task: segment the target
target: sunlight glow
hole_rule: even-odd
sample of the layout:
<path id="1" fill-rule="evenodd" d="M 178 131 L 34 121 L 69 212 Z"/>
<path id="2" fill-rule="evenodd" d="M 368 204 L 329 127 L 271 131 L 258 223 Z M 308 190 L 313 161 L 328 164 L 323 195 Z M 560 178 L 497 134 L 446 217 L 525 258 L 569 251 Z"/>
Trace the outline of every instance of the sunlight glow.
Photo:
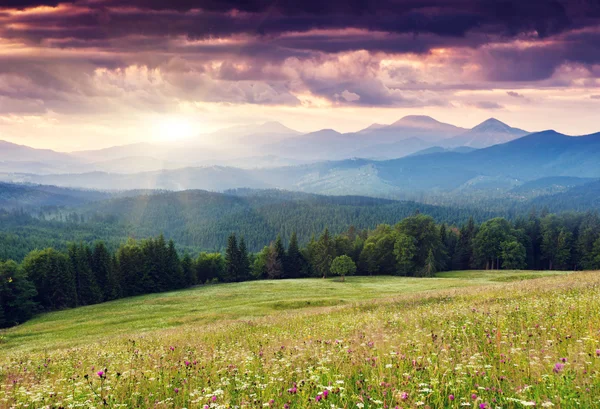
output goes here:
<path id="1" fill-rule="evenodd" d="M 202 131 L 190 121 L 182 117 L 173 116 L 169 116 L 156 120 L 152 130 L 154 140 L 160 142 L 166 142 L 177 141 L 190 138 L 198 134 Z"/>

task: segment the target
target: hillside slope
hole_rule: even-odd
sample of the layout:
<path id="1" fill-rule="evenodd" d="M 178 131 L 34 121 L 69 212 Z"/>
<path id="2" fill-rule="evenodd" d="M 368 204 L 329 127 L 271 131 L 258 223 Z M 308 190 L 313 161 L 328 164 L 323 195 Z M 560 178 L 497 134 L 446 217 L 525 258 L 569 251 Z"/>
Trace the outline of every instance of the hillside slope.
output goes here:
<path id="1" fill-rule="evenodd" d="M 321 401 L 336 407 L 353 407 L 366 402 L 377 408 L 384 401 L 389 405 L 449 407 L 448 402 L 490 407 L 489 401 L 510 409 L 527 406 L 573 408 L 597 406 L 600 362 L 597 341 L 589 332 L 600 325 L 599 275 L 592 272 L 533 279 L 537 274 L 497 272 L 487 276 L 487 282 L 466 277 L 428 279 L 354 278 L 345 283 L 330 280 L 270 281 L 204 287 L 187 291 L 149 296 L 45 315 L 3 334 L 5 346 L 0 353 L 0 398 L 10 406 L 32 406 L 39 395 L 51 406 L 61 406 L 65 399 L 74 404 L 125 404 L 129 407 L 147 407 L 155 402 L 168 402 L 168 406 L 198 408 L 211 405 L 236 406 L 251 401 L 253 409 L 266 406 L 322 407 Z M 18 375 L 20 388 L 14 392 L 9 384 Z M 77 376 L 72 384 L 58 380 Z M 470 367 L 486 376 L 468 373 Z M 305 381 L 306 373 L 316 381 Z"/>

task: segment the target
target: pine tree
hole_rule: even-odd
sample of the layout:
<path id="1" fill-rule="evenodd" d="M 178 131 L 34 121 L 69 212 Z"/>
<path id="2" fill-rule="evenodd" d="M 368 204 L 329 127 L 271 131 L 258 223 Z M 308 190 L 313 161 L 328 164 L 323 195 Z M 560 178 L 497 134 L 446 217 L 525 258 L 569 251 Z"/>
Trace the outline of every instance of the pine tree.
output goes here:
<path id="1" fill-rule="evenodd" d="M 282 261 L 279 256 L 275 245 L 276 244 L 272 243 L 267 249 L 265 262 L 266 274 L 268 279 L 278 279 L 282 278 L 284 273 Z"/>
<path id="2" fill-rule="evenodd" d="M 247 248 L 245 240 L 242 235 L 239 242 L 239 262 L 240 280 L 243 281 L 249 280 L 251 277 L 251 273 L 250 262 Z"/>
<path id="3" fill-rule="evenodd" d="M 328 276 L 330 272 L 330 267 L 333 260 L 335 256 L 335 249 L 333 241 L 331 239 L 328 228 L 325 228 L 323 233 L 317 242 L 316 249 L 315 259 L 315 263 L 314 267 L 318 274 L 324 278 Z"/>
<path id="4" fill-rule="evenodd" d="M 452 263 L 455 270 L 466 270 L 472 268 L 474 260 L 473 253 L 473 240 L 476 234 L 476 227 L 472 216 L 465 225 L 460 230 L 459 237 Z"/>
<path id="5" fill-rule="evenodd" d="M 175 245 L 173 240 L 169 240 L 165 254 L 165 274 L 166 278 L 170 284 L 166 284 L 168 289 L 174 289 L 181 288 L 185 287 L 185 281 L 181 264 Z"/>
<path id="6" fill-rule="evenodd" d="M 235 282 L 239 281 L 240 277 L 240 270 L 239 266 L 240 254 L 235 233 L 232 233 L 228 239 L 228 243 L 225 254 L 225 281 Z"/>
<path id="7" fill-rule="evenodd" d="M 23 272 L 21 268 L 13 261 L 8 261 L 4 263 L 0 263 L 0 328 L 10 326 L 17 325 L 26 321 L 32 317 L 36 311 L 37 306 L 34 300 L 36 293 L 35 287 Z"/>
<path id="8" fill-rule="evenodd" d="M 50 248 L 49 249 L 33 251 L 29 253 L 23 262 L 22 267 L 25 274 L 31 281 L 34 285 L 37 293 L 35 299 L 45 310 L 53 310 L 77 306 L 77 293 L 75 279 L 69 258 L 64 254 Z"/>
<path id="9" fill-rule="evenodd" d="M 423 271 L 422 276 L 427 277 L 433 277 L 437 271 L 436 260 L 434 253 L 432 249 L 430 249 L 425 264 Z"/>
<path id="10" fill-rule="evenodd" d="M 301 277 L 305 262 L 304 258 L 301 253 L 299 248 L 297 236 L 296 232 L 293 232 L 291 237 L 286 256 L 284 268 L 289 278 L 297 278 Z"/>
<path id="11" fill-rule="evenodd" d="M 281 272 L 280 278 L 288 278 L 288 274 L 285 268 L 286 266 L 285 260 L 286 258 L 286 254 L 285 249 L 283 245 L 282 239 L 280 235 L 278 235 L 274 244 L 273 243 L 274 256 L 276 259 L 279 266 L 280 266 Z"/>
<path id="12" fill-rule="evenodd" d="M 79 305 L 89 305 L 98 303 L 102 301 L 102 293 L 98 285 L 90 264 L 92 257 L 89 247 L 85 246 L 80 243 L 79 245 L 71 244 L 68 248 L 68 252 L 72 270 L 75 278 L 78 302 Z"/>
<path id="13" fill-rule="evenodd" d="M 186 252 L 181 260 L 181 264 L 182 272 L 184 279 L 185 283 L 185 287 L 195 286 L 197 283 L 196 269 L 194 265 L 193 261 L 190 255 Z"/>
<path id="14" fill-rule="evenodd" d="M 114 279 L 112 269 L 112 261 L 110 253 L 103 242 L 96 242 L 92 255 L 91 269 L 102 294 L 102 301 L 110 300 L 114 299 L 114 287 L 116 283 L 113 282 Z"/>

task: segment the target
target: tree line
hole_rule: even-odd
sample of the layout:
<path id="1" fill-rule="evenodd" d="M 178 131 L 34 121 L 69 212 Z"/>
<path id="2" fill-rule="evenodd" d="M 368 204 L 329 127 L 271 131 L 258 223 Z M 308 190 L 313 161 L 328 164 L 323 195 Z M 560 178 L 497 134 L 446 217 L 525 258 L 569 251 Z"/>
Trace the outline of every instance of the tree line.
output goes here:
<path id="1" fill-rule="evenodd" d="M 23 323 L 36 313 L 94 304 L 130 296 L 174 290 L 215 282 L 240 282 L 249 280 L 341 276 L 352 274 L 430 277 L 439 271 L 475 269 L 544 269 L 567 270 L 600 269 L 600 217 L 595 213 L 578 213 L 559 215 L 532 212 L 529 216 L 510 221 L 503 218 L 494 218 L 478 225 L 472 218 L 460 226 L 437 224 L 432 217 L 417 213 L 393 225 L 382 224 L 371 230 L 351 227 L 341 234 L 331 234 L 328 228 L 301 246 L 294 232 L 286 244 L 280 235 L 257 253 L 249 252 L 243 235 L 230 234 L 223 252 L 202 252 L 193 258 L 187 251 L 181 257 L 172 239 L 168 241 L 162 236 L 138 241 L 129 239 L 112 252 L 102 241 L 90 246 L 83 243 L 71 243 L 63 251 L 50 248 L 30 252 L 20 264 L 13 261 L 0 262 L 0 328 Z"/>

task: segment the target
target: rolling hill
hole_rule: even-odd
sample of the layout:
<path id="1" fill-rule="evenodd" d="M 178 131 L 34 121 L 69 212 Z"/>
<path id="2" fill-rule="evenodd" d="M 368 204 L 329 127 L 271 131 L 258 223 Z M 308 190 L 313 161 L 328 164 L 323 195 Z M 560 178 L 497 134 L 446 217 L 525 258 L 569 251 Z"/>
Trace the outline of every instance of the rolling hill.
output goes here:
<path id="1" fill-rule="evenodd" d="M 8 184 L 0 182 L 0 209 L 35 209 L 47 206 L 67 206 L 74 207 L 95 201 L 105 200 L 113 196 L 105 192 L 86 190 L 71 189 L 52 186 Z"/>

